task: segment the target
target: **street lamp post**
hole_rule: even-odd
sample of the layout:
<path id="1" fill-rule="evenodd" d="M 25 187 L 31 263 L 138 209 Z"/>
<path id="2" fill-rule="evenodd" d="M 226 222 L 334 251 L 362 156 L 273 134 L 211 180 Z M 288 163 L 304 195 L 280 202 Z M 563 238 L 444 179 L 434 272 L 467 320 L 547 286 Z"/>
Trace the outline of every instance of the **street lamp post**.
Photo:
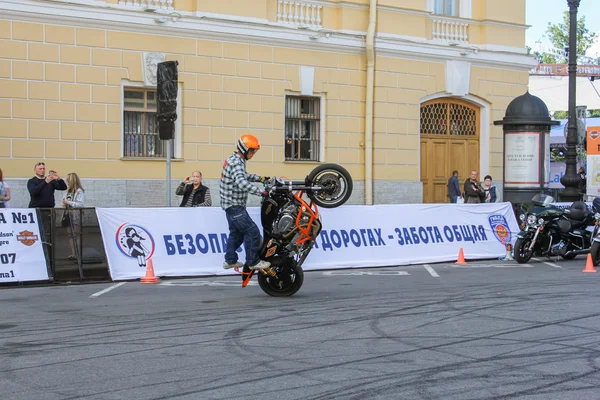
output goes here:
<path id="1" fill-rule="evenodd" d="M 577 173 L 576 160 L 577 155 L 576 151 L 576 147 L 578 143 L 577 130 L 576 105 L 576 83 L 577 61 L 577 11 L 581 0 L 566 0 L 569 6 L 570 18 L 568 65 L 569 80 L 568 119 L 567 137 L 566 142 L 567 146 L 566 155 L 566 169 L 565 174 L 560 181 L 565 188 L 560 195 L 561 201 L 568 202 L 572 202 L 581 200 L 581 195 L 578 189 L 579 185 L 580 179 Z"/>

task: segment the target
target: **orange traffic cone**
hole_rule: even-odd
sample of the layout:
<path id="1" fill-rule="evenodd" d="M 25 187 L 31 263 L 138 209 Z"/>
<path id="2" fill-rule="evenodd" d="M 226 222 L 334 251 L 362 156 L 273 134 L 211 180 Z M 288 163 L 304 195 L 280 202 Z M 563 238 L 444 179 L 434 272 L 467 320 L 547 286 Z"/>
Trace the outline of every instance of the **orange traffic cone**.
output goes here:
<path id="1" fill-rule="evenodd" d="M 598 272 L 594 269 L 594 266 L 591 254 L 588 254 L 585 269 L 581 272 L 588 273 L 594 273 Z"/>
<path id="2" fill-rule="evenodd" d="M 460 248 L 457 262 L 454 264 L 467 264 L 465 260 L 464 255 L 463 248 Z"/>
<path id="3" fill-rule="evenodd" d="M 153 264 L 151 259 L 149 259 L 148 262 L 146 273 L 145 277 L 142 277 L 140 280 L 141 283 L 158 283 L 160 282 L 159 278 L 156 277 L 154 273 Z"/>

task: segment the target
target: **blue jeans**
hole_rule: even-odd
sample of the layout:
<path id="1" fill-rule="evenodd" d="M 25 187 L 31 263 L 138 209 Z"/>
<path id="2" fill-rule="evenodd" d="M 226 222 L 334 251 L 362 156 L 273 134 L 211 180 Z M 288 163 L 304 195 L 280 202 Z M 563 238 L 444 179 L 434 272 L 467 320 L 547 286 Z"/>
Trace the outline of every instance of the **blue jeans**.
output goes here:
<path id="1" fill-rule="evenodd" d="M 458 196 L 451 196 L 450 199 L 450 203 L 457 203 L 457 200 Z"/>
<path id="2" fill-rule="evenodd" d="M 234 264 L 239 260 L 236 251 L 243 243 L 245 248 L 247 265 L 251 267 L 255 265 L 260 261 L 258 255 L 261 238 L 260 232 L 258 227 L 250 217 L 245 208 L 241 206 L 231 206 L 226 211 L 226 215 L 230 231 L 227 243 L 227 247 L 225 255 L 225 261 L 229 264 Z"/>

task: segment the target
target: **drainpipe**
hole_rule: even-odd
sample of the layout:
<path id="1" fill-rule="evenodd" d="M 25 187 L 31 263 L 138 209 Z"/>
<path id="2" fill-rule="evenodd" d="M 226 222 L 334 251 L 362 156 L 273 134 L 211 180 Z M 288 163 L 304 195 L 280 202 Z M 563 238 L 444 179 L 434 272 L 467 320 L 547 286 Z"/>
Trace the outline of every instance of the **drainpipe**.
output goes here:
<path id="1" fill-rule="evenodd" d="M 366 100 L 366 105 L 365 120 L 366 124 L 365 129 L 365 205 L 373 205 L 373 128 L 374 72 L 375 55 L 374 40 L 376 24 L 377 0 L 370 0 L 369 21 L 366 43 L 367 75 Z"/>

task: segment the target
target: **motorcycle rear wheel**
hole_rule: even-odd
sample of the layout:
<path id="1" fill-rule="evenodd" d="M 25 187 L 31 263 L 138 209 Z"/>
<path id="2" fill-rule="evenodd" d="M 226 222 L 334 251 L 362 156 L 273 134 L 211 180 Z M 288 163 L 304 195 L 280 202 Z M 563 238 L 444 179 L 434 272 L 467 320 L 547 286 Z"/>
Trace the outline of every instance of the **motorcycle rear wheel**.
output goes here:
<path id="1" fill-rule="evenodd" d="M 598 266 L 600 263 L 600 243 L 594 241 L 591 247 L 590 252 L 594 266 Z"/>
<path id="2" fill-rule="evenodd" d="M 353 188 L 353 183 L 352 178 L 346 169 L 337 164 L 330 163 L 321 165 L 313 169 L 307 177 L 309 185 L 320 186 L 324 188 L 320 190 L 307 190 L 306 194 L 311 200 L 319 206 L 325 208 L 334 208 L 343 205 L 351 196 Z"/>
<path id="3" fill-rule="evenodd" d="M 527 239 L 519 238 L 516 242 L 514 248 L 514 260 L 521 264 L 526 263 L 532 258 L 533 254 L 533 249 L 530 251 L 527 250 L 527 248 L 531 243 L 531 239 Z"/>
<path id="4" fill-rule="evenodd" d="M 268 274 L 258 273 L 258 282 L 261 289 L 267 294 L 274 297 L 289 297 L 296 293 L 301 287 L 303 283 L 303 277 L 304 277 L 302 268 L 296 265 L 285 268 L 282 268 L 280 272 L 274 277 Z"/>

